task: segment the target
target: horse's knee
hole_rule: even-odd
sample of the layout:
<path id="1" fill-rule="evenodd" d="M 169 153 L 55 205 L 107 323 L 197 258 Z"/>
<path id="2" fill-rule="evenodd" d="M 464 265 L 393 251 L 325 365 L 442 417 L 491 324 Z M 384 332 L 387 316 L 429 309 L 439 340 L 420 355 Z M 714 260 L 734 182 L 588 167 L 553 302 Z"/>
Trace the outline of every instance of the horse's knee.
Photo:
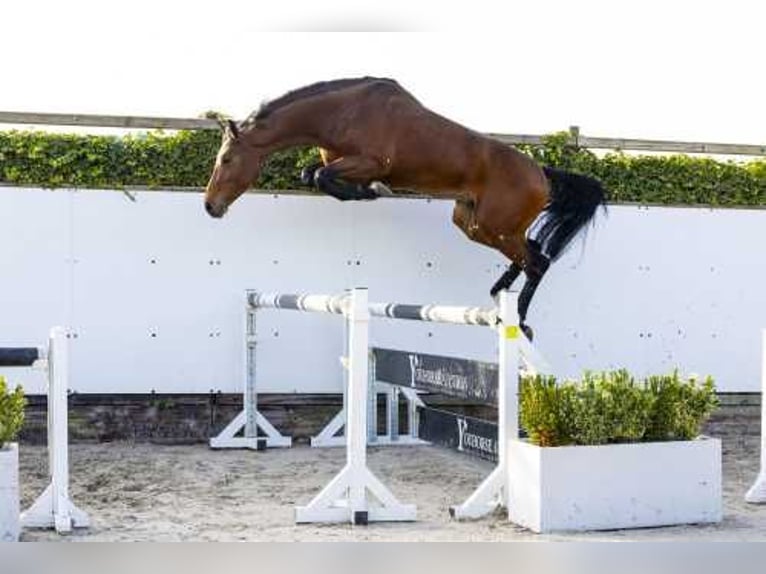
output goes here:
<path id="1" fill-rule="evenodd" d="M 453 223 L 470 239 L 477 240 L 477 235 L 479 231 L 479 227 L 476 221 L 475 214 L 475 206 L 473 202 L 457 200 L 453 210 L 452 219 Z"/>

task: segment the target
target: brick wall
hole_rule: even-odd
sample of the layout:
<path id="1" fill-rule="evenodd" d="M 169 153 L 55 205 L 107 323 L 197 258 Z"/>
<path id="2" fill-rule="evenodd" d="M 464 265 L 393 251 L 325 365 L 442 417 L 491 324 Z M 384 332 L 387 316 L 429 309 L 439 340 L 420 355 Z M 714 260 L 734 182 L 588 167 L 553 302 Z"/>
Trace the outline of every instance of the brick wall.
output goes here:
<path id="1" fill-rule="evenodd" d="M 70 395 L 69 402 L 70 440 L 96 442 L 123 440 L 169 444 L 203 443 L 216 434 L 241 410 L 242 395 L 152 395 Z M 338 395 L 275 395 L 259 396 L 259 410 L 284 434 L 292 437 L 296 443 L 307 442 L 342 408 L 342 397 Z M 706 425 L 704 432 L 709 435 L 722 438 L 726 444 L 736 445 L 750 443 L 760 435 L 760 394 L 720 394 L 721 406 Z M 27 417 L 20 437 L 23 442 L 44 443 L 46 439 L 46 400 L 44 396 L 30 396 Z M 492 408 L 467 404 L 446 397 L 430 396 L 426 402 L 433 406 L 456 411 L 481 418 L 492 419 L 496 416 Z M 384 420 L 382 411 L 378 420 Z"/>

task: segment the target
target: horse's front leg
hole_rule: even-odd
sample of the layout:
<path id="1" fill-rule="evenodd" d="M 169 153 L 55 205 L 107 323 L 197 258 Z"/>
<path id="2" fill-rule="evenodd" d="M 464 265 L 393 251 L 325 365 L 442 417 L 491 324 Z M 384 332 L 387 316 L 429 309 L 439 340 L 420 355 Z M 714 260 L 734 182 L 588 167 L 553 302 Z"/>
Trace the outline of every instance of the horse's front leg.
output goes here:
<path id="1" fill-rule="evenodd" d="M 314 183 L 319 190 L 340 200 L 367 200 L 376 199 L 384 195 L 390 195 L 390 190 L 384 185 L 377 181 L 386 177 L 388 171 L 386 162 L 367 156 L 351 156 L 338 159 L 323 167 L 318 168 L 314 173 Z"/>
<path id="2" fill-rule="evenodd" d="M 317 162 L 305 167 L 301 170 L 300 177 L 301 182 L 305 185 L 312 187 L 315 185 L 315 174 L 317 170 L 324 166 L 323 162 Z"/>

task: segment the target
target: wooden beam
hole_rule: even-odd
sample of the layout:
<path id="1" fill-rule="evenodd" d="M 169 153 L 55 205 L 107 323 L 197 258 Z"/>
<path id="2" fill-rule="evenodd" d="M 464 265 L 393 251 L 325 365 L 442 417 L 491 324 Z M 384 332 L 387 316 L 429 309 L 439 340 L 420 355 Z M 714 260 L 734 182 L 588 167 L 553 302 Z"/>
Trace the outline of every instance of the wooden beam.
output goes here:
<path id="1" fill-rule="evenodd" d="M 0 124 L 76 126 L 83 127 L 101 127 L 131 129 L 204 130 L 219 130 L 218 122 L 212 119 L 192 118 L 173 118 L 142 116 L 118 116 L 87 114 L 32 113 L 27 112 L 0 112 Z M 694 142 L 621 138 L 594 137 L 581 135 L 577 128 L 570 128 L 570 141 L 582 148 L 669 153 L 755 156 L 766 157 L 766 145 L 752 144 L 736 144 L 705 142 Z M 525 134 L 507 134 L 487 133 L 488 136 L 510 145 L 541 145 L 545 140 L 545 136 Z"/>
<path id="2" fill-rule="evenodd" d="M 579 135 L 577 139 L 579 147 L 591 149 L 600 149 L 692 154 L 732 155 L 755 156 L 766 156 L 766 145 L 750 144 L 735 144 L 704 142 L 691 142 L 677 141 L 595 137 Z M 492 137 L 510 145 L 537 145 L 542 144 L 545 138 L 543 136 L 510 134 L 487 134 Z"/>
<path id="3" fill-rule="evenodd" d="M 0 123 L 13 124 L 47 125 L 139 129 L 199 130 L 204 129 L 210 130 L 219 129 L 218 123 L 211 119 L 150 117 L 132 116 L 117 116 L 85 114 L 32 113 L 22 112 L 0 112 Z"/>

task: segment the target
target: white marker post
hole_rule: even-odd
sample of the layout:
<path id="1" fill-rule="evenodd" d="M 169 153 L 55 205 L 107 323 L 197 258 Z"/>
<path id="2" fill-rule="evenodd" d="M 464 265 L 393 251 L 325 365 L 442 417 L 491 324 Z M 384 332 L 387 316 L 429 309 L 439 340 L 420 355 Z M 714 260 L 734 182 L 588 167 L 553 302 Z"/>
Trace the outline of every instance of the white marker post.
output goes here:
<path id="1" fill-rule="evenodd" d="M 761 406 L 761 441 L 760 470 L 759 474 L 755 482 L 746 494 L 745 498 L 746 502 L 758 504 L 766 503 L 766 330 L 762 330 L 762 371 L 761 375 L 762 379 Z"/>

